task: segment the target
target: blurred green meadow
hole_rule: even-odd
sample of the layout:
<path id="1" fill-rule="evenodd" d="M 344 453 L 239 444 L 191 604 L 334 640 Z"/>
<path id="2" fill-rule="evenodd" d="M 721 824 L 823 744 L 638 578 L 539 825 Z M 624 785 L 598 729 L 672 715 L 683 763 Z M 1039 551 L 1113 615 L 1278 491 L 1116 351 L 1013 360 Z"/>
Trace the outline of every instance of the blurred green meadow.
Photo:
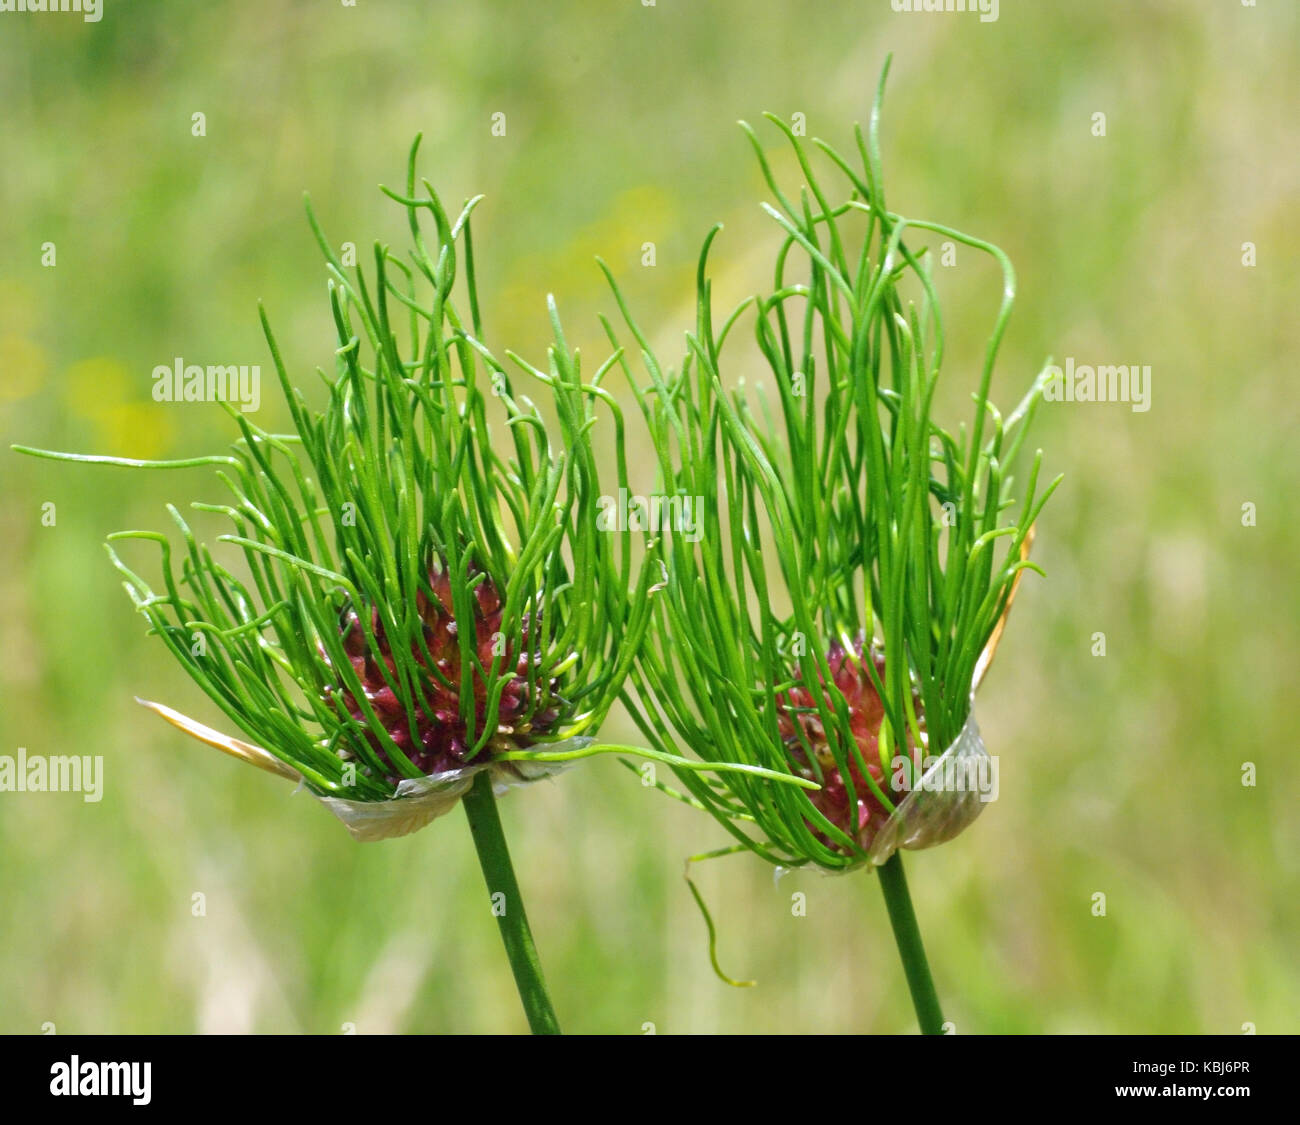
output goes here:
<path id="1" fill-rule="evenodd" d="M 169 527 L 164 505 L 220 495 L 210 471 L 140 473 L 29 460 L 8 452 L 10 442 L 144 458 L 215 453 L 235 435 L 219 406 L 153 402 L 151 370 L 174 360 L 263 365 L 262 426 L 286 429 L 255 306 L 263 299 L 295 380 L 309 387 L 333 353 L 324 268 L 302 212 L 307 190 L 333 243 L 405 245 L 404 215 L 375 186 L 400 183 L 412 135 L 425 132 L 422 170 L 451 204 L 483 191 L 474 237 L 489 341 L 544 359 L 549 291 L 592 368 L 608 353 L 596 317 L 614 309 L 593 257 L 609 261 L 663 354 L 679 356 L 700 240 L 717 220 L 718 307 L 768 284 L 778 232 L 757 206 L 769 195 L 736 120 L 771 111 L 843 147 L 867 112 L 884 53 L 895 52 L 881 135 L 890 207 L 996 241 L 1015 261 L 1020 286 L 993 393 L 1008 410 L 1044 361 L 1151 366 L 1151 405 L 1048 403 L 1032 440 L 1067 480 L 1040 522 L 1035 554 L 1049 578 L 1027 577 L 977 709 L 987 744 L 1001 760 L 1000 797 L 965 836 L 906 862 L 945 1014 L 961 1033 L 1300 1031 L 1300 794 L 1295 493 L 1300 339 L 1300 7 L 1277 2 L 1001 3 L 999 15 L 894 13 L 888 0 L 424 3 L 108 1 L 98 24 L 73 15 L 0 14 L 0 755 L 102 754 L 104 798 L 0 792 L 0 1032 L 465 1032 L 525 1028 L 461 813 L 401 840 L 359 846 L 308 796 L 183 737 L 132 702 L 137 694 L 229 727 L 145 632 L 100 544 L 114 529 Z M 915 1024 L 873 876 L 785 875 L 744 854 L 696 868 L 716 920 L 723 968 L 760 984 L 738 991 L 712 975 L 704 926 L 681 875 L 685 857 L 729 842 L 712 820 L 659 795 L 610 758 L 507 796 L 501 809 L 561 1023 L 572 1032 L 901 1032 Z M 997 270 L 966 250 L 936 272 L 950 332 L 944 403 L 963 411 L 999 294 Z M 797 171 L 764 126 L 778 172 L 797 191 Z M 603 732 L 612 742 L 637 740 L 631 722 L 616 714 Z M 157 555 L 138 545 L 126 557 L 151 578 Z M 655 487 L 644 442 L 633 483 Z"/>

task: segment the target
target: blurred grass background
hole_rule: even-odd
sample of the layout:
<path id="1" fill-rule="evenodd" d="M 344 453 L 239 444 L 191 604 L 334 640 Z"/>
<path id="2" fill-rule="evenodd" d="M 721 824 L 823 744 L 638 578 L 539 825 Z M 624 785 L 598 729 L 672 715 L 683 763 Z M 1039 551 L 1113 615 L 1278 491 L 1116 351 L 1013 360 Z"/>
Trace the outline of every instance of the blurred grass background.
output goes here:
<path id="1" fill-rule="evenodd" d="M 849 144 L 887 50 L 896 51 L 882 134 L 890 206 L 998 241 L 1015 261 L 1021 287 L 994 394 L 1009 407 L 1046 356 L 1153 367 L 1152 409 L 1062 404 L 1043 410 L 1036 441 L 1068 479 L 1040 526 L 1036 554 L 1050 578 L 1027 581 L 980 703 L 981 727 L 1003 766 L 1001 798 L 967 835 L 940 850 L 908 856 L 910 879 L 946 1013 L 960 1032 L 1300 1031 L 1300 828 L 1295 716 L 1298 524 L 1294 514 L 1300 162 L 1300 8 L 1276 2 L 1046 4 L 1002 0 L 1000 17 L 892 13 L 889 3 L 404 3 L 395 0 L 109 4 L 98 25 L 70 16 L 0 15 L 0 754 L 102 753 L 106 797 L 0 794 L 0 1032 L 337 1031 L 483 1032 L 524 1027 L 461 815 L 398 842 L 360 846 L 307 797 L 183 738 L 131 702 L 140 693 L 214 721 L 216 713 L 146 636 L 99 544 L 120 527 L 166 527 L 165 502 L 215 497 L 210 474 L 136 474 L 28 461 L 6 451 L 10 441 L 147 458 L 215 452 L 232 434 L 218 407 L 154 405 L 149 372 L 172 359 L 269 365 L 254 302 L 264 298 L 296 378 L 307 384 L 332 347 L 322 266 L 301 210 L 307 189 L 333 241 L 404 243 L 403 216 L 374 187 L 400 181 L 411 135 L 425 131 L 424 171 L 451 203 L 485 191 L 475 233 L 489 336 L 536 360 L 546 346 L 545 293 L 556 292 L 571 337 L 603 356 L 596 312 L 611 309 L 592 256 L 609 259 L 670 357 L 686 325 L 698 242 L 714 220 L 728 224 L 713 253 L 721 287 L 739 294 L 767 283 L 775 235 L 757 207 L 767 194 L 735 119 L 804 113 L 810 134 Z M 702 922 L 680 877 L 683 857 L 727 842 L 714 822 L 647 790 L 609 759 L 507 798 L 502 809 L 556 1005 L 569 1031 L 902 1031 L 914 1025 L 883 908 L 870 876 L 774 875 L 752 856 L 705 864 L 698 877 L 718 920 L 723 967 L 760 985 L 735 991 L 712 977 Z M 952 334 L 946 389 L 960 403 L 997 301 L 996 273 L 966 252 L 939 279 Z M 260 423 L 286 425 L 269 378 Z M 1242 763 L 1256 763 L 1258 786 L 1242 787 Z M 621 716 L 605 734 L 635 737 Z"/>

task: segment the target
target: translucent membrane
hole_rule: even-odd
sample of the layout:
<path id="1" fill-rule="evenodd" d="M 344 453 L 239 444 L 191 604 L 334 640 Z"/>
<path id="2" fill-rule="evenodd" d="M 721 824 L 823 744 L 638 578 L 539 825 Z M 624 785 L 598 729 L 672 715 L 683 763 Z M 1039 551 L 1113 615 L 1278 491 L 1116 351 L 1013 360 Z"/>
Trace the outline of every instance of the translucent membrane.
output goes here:
<path id="1" fill-rule="evenodd" d="M 358 801 L 312 794 L 346 826 L 353 838 L 364 843 L 411 834 L 453 809 L 472 784 L 475 776 L 484 770 L 491 770 L 494 791 L 500 795 L 512 787 L 549 777 L 567 767 L 568 763 L 516 761 L 489 762 L 400 781 L 392 798 L 368 801 Z M 262 747 L 228 736 L 163 705 L 139 699 L 142 704 L 194 738 L 280 777 L 302 782 L 302 775 Z M 548 753 L 585 749 L 595 741 L 589 737 L 576 737 L 559 743 L 547 743 L 542 749 Z"/>
<path id="2" fill-rule="evenodd" d="M 453 809 L 472 785 L 475 776 L 484 770 L 491 771 L 494 791 L 499 797 L 512 787 L 529 783 L 557 773 L 569 764 L 513 761 L 506 763 L 491 763 L 431 774 L 423 778 L 403 780 L 399 783 L 394 798 L 376 801 L 355 801 L 323 796 L 317 798 L 345 825 L 355 840 L 367 842 L 397 837 L 412 833 Z M 559 743 L 545 745 L 546 752 L 560 752 L 585 748 L 595 740 L 588 738 L 575 738 Z"/>
<path id="3" fill-rule="evenodd" d="M 947 842 L 966 829 L 997 794 L 997 762 L 988 753 L 976 723 L 972 698 L 972 706 L 965 723 L 953 743 L 936 759 L 926 758 L 928 767 L 874 838 L 869 851 L 870 862 L 881 866 L 899 849 L 919 850 Z"/>
<path id="4" fill-rule="evenodd" d="M 947 842 L 965 830 L 997 795 L 998 763 L 985 748 L 974 714 L 974 697 L 994 658 L 1024 571 L 1019 571 L 1013 581 L 1003 611 L 975 666 L 967 720 L 951 745 L 924 772 L 920 783 L 899 803 L 891 817 L 876 834 L 868 852 L 873 865 L 882 865 L 899 849 L 919 850 Z M 1031 524 L 1022 545 L 1019 559 L 1028 561 L 1036 531 Z"/>

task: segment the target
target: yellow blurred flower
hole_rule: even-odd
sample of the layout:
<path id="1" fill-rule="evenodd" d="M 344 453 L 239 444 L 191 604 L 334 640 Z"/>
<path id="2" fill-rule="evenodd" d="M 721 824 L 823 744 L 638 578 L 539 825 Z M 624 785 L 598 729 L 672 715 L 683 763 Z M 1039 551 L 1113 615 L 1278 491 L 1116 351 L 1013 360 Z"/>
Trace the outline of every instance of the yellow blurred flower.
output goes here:
<path id="1" fill-rule="evenodd" d="M 39 389 L 49 369 L 49 357 L 45 350 L 33 340 L 14 332 L 2 332 L 0 336 L 0 402 L 14 401 L 28 397 Z"/>
<path id="2" fill-rule="evenodd" d="M 61 394 L 69 413 L 91 421 L 96 428 L 95 445 L 117 455 L 143 459 L 157 458 L 170 448 L 174 429 L 169 416 L 151 401 L 148 392 L 152 385 L 146 377 L 134 378 L 123 362 L 111 357 L 94 357 L 73 364 L 68 368 L 62 381 Z"/>

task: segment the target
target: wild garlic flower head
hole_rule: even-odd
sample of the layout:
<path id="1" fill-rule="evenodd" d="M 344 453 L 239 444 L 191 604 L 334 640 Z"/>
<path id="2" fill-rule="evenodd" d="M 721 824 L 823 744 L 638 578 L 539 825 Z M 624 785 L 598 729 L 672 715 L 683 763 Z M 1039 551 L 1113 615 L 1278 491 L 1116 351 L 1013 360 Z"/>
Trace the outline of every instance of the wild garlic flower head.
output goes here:
<path id="1" fill-rule="evenodd" d="M 857 131 L 856 163 L 818 139 L 812 143 L 844 185 L 842 199 L 828 193 L 809 146 L 776 116 L 804 182 L 796 196 L 784 192 L 754 131 L 745 126 L 776 204 L 763 207 L 780 230 L 771 289 L 715 320 L 708 255 L 720 228 L 710 231 L 698 264 L 696 325 L 676 370 L 660 363 L 607 270 L 623 319 L 640 346 L 649 381 L 626 369 L 656 445 L 660 489 L 669 496 L 692 497 L 705 514 L 703 535 L 666 532 L 652 544 L 661 567 L 653 623 L 632 678 L 634 713 L 647 740 L 667 753 L 686 749 L 706 760 L 745 762 L 818 783 L 820 790 L 799 790 L 735 772 L 707 779 L 682 771 L 683 799 L 713 814 L 742 846 L 783 867 L 810 863 L 834 870 L 885 862 L 897 847 L 928 847 L 960 832 L 983 807 L 978 795 L 935 785 L 952 766 L 960 776 L 989 762 L 971 711 L 974 689 L 987 664 L 1027 559 L 1034 521 L 1057 481 L 1040 490 L 1037 455 L 1022 486 L 1010 475 L 1044 386 L 1042 373 L 1010 416 L 999 413 L 989 397 L 993 368 L 1014 296 L 1014 274 L 1005 254 L 990 244 L 941 225 L 903 217 L 885 205 L 877 133 L 879 95 L 868 134 Z M 954 434 L 940 424 L 934 407 L 946 340 L 932 264 L 931 238 L 988 254 L 1002 268 L 1002 299 L 973 388 L 974 417 Z M 763 369 L 762 395 L 736 375 Z"/>
<path id="2" fill-rule="evenodd" d="M 279 775 L 299 779 L 365 840 L 410 831 L 450 808 L 484 768 L 501 784 L 529 780 L 589 751 L 593 735 L 618 695 L 649 617 L 648 572 L 636 588 L 629 532 L 596 530 L 601 477 L 590 434 L 605 393 L 583 377 L 550 302 L 555 339 L 544 371 L 506 352 L 549 397 L 553 430 L 483 341 L 470 226 L 476 198 L 451 218 L 428 182 L 416 179 L 417 137 L 404 192 L 384 191 L 408 213 L 412 246 L 406 259 L 376 244 L 371 269 L 345 267 L 307 208 L 329 268 L 329 303 L 337 335 L 335 371 L 320 372 L 322 405 L 314 409 L 287 370 L 264 313 L 262 321 L 293 429 L 272 433 L 230 408 L 240 433 L 229 454 L 158 463 L 51 454 L 66 459 L 148 467 L 214 466 L 227 497 L 192 507 L 234 525 L 212 548 L 202 543 L 176 508 L 168 508 L 183 540 L 179 558 L 167 536 L 154 532 L 117 533 L 108 549 L 141 613 L 182 666 L 249 741 L 224 734 L 159 704 L 149 706 L 199 738 Z M 125 538 L 151 540 L 162 552 L 163 588 L 157 591 L 120 559 L 113 546 Z"/>

